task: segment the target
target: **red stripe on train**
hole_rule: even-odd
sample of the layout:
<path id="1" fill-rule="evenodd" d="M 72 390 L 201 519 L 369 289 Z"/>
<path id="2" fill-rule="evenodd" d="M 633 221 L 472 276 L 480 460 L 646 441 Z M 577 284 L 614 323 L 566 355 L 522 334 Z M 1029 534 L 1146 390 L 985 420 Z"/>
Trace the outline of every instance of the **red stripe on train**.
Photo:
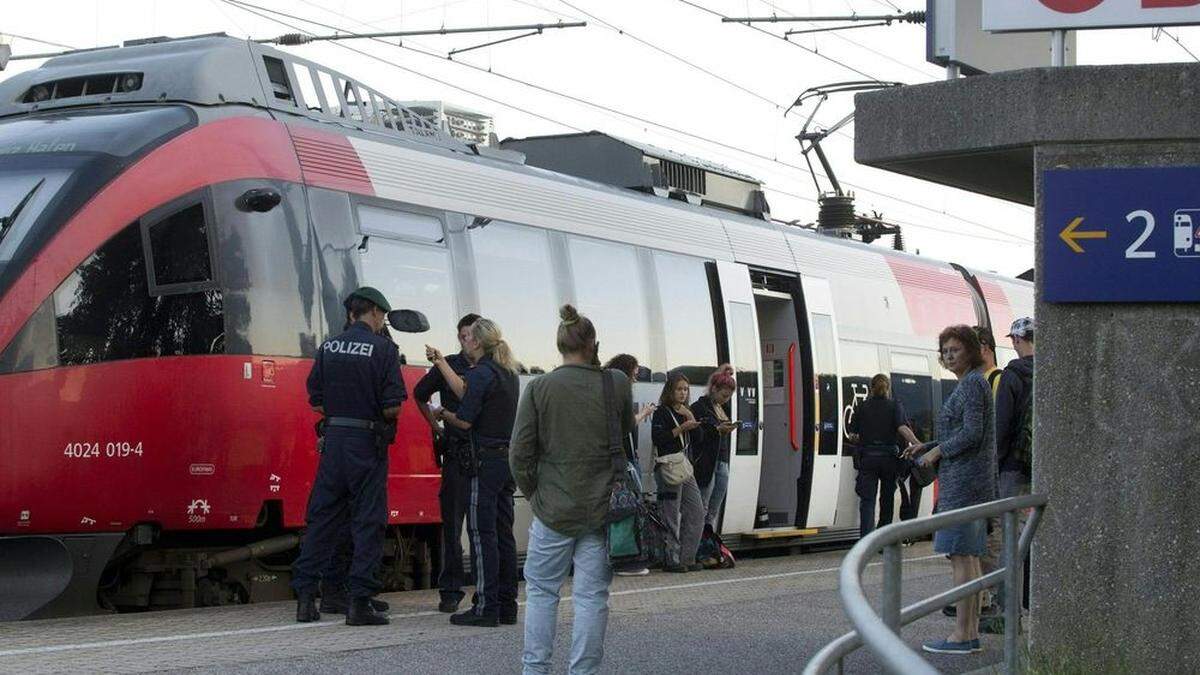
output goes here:
<path id="1" fill-rule="evenodd" d="M 947 265 L 936 266 L 914 262 L 903 258 L 885 257 L 902 291 L 914 333 L 923 336 L 937 336 L 946 326 L 958 324 L 974 325 L 977 320 L 971 291 L 961 274 Z"/>

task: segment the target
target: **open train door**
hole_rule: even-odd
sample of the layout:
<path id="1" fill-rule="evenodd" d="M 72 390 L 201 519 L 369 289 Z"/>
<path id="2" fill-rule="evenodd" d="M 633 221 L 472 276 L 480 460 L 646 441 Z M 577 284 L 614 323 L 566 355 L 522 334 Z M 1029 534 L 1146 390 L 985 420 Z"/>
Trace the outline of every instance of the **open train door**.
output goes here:
<path id="1" fill-rule="evenodd" d="M 813 362 L 812 403 L 815 407 L 815 420 L 812 476 L 806 525 L 811 528 L 831 527 L 834 523 L 839 498 L 840 472 L 847 469 L 841 465 L 850 459 L 841 457 L 841 432 L 840 428 L 841 392 L 838 375 L 839 358 L 837 332 L 832 297 L 829 282 L 819 277 L 802 276 L 801 280 L 806 307 Z"/>
<path id="2" fill-rule="evenodd" d="M 721 530 L 726 533 L 750 532 L 754 527 L 760 474 L 760 466 L 762 403 L 760 399 L 760 378 L 759 333 L 749 270 L 745 265 L 719 261 L 715 265 L 728 344 L 729 361 L 736 371 L 737 391 L 733 400 L 733 416 L 740 426 L 734 433 L 730 463 L 730 473 L 728 493 Z"/>

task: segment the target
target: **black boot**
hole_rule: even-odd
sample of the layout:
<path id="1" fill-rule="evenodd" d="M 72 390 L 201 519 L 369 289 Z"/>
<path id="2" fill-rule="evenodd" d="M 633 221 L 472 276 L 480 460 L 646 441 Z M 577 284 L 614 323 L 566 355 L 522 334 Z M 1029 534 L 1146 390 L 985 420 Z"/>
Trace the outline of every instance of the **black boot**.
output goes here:
<path id="1" fill-rule="evenodd" d="M 346 614 L 349 608 L 350 603 L 348 594 L 344 593 L 332 593 L 327 595 L 323 594 L 319 606 L 320 613 L 339 614 Z M 374 598 L 370 598 L 371 607 L 377 612 L 381 613 L 386 612 L 390 609 L 390 605 L 385 601 Z"/>
<path id="2" fill-rule="evenodd" d="M 462 626 L 493 627 L 498 626 L 499 621 L 497 615 L 488 615 L 478 614 L 472 607 L 472 609 L 457 613 L 450 616 L 449 620 L 451 624 Z"/>
<path id="3" fill-rule="evenodd" d="M 337 614 L 346 614 L 349 608 L 349 599 L 348 595 L 344 590 L 340 591 L 333 591 L 323 590 L 319 606 L 320 613 Z"/>
<path id="4" fill-rule="evenodd" d="M 314 593 L 309 592 L 300 592 L 297 594 L 298 600 L 296 618 L 297 622 L 303 622 L 301 623 L 320 621 L 320 614 L 316 606 L 315 597 Z"/>
<path id="5" fill-rule="evenodd" d="M 518 607 L 515 602 L 508 606 L 502 606 L 500 610 L 498 619 L 500 624 L 512 625 L 517 623 Z"/>
<path id="6" fill-rule="evenodd" d="M 385 625 L 390 623 L 389 618 L 384 614 L 377 612 L 372 603 L 370 597 L 357 597 L 352 600 L 346 616 L 346 624 L 351 626 L 370 625 Z"/>

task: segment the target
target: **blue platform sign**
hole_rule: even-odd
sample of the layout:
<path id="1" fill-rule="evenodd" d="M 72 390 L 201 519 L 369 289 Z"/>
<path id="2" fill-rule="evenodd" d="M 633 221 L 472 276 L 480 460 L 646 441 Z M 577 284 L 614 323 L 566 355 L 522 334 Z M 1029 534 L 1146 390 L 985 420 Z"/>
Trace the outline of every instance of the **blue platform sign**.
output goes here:
<path id="1" fill-rule="evenodd" d="M 1043 266 L 1041 277 L 1043 299 L 1050 302 L 1200 302 L 1200 166 L 1195 167 L 1050 170 L 1043 172 Z"/>

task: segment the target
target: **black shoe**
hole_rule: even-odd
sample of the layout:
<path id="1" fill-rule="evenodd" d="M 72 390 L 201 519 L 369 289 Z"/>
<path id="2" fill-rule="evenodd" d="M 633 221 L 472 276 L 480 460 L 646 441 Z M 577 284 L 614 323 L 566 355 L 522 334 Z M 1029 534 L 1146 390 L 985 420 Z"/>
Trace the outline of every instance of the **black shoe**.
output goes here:
<path id="1" fill-rule="evenodd" d="M 315 595 L 311 592 L 300 592 L 298 595 L 298 600 L 296 618 L 297 622 L 305 623 L 310 622 L 315 622 L 320 620 L 320 614 L 316 606 Z"/>
<path id="2" fill-rule="evenodd" d="M 687 570 L 690 572 L 703 571 L 706 567 L 701 563 L 697 562 L 687 566 Z"/>
<path id="3" fill-rule="evenodd" d="M 449 619 L 451 624 L 461 626 L 494 627 L 498 626 L 499 621 L 497 616 L 482 615 L 478 614 L 473 610 L 466 611 L 452 614 Z"/>
<path id="4" fill-rule="evenodd" d="M 663 571 L 670 573 L 685 573 L 689 571 L 689 569 L 687 566 L 680 564 L 669 564 L 663 566 Z"/>
<path id="5" fill-rule="evenodd" d="M 439 612 L 452 614 L 456 612 L 462 599 L 442 598 L 438 607 Z"/>
<path id="6" fill-rule="evenodd" d="M 352 600 L 348 611 L 346 615 L 346 624 L 351 626 L 374 625 L 386 625 L 390 623 L 389 618 L 384 614 L 378 612 L 374 607 L 369 597 L 359 597 Z"/>
<path id="7" fill-rule="evenodd" d="M 349 608 L 349 599 L 347 595 L 336 595 L 322 596 L 319 606 L 320 613 L 339 614 L 345 615 Z M 370 604 L 373 610 L 379 613 L 385 613 L 390 609 L 390 605 L 385 601 L 379 600 L 375 598 L 370 598 Z"/>
<path id="8" fill-rule="evenodd" d="M 942 614 L 948 617 L 952 617 L 952 618 L 957 616 L 957 611 L 955 605 L 948 605 L 942 609 Z"/>

